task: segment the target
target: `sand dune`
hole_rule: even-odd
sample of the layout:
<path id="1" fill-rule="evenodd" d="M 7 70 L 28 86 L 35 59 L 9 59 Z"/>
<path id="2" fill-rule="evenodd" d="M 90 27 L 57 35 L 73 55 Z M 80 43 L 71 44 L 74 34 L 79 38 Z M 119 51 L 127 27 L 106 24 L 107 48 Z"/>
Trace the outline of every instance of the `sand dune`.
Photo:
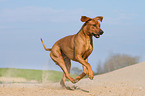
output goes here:
<path id="1" fill-rule="evenodd" d="M 95 75 L 94 80 L 84 79 L 78 82 L 78 83 L 74 85 L 71 82 L 67 82 L 67 86 L 71 86 L 69 87 L 75 86 L 76 89 L 72 90 L 68 90 L 61 88 L 61 86 L 57 83 L 38 84 L 1 84 L 0 87 L 0 96 L 145 96 L 145 62 L 144 62 L 137 64 L 127 67 L 111 72 L 101 75 L 96 76 Z"/>

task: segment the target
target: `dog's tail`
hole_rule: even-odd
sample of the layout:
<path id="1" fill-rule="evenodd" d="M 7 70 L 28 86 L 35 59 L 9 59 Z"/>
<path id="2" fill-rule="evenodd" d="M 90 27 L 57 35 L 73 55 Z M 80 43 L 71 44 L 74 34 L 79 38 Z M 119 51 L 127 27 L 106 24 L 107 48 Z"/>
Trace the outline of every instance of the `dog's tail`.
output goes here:
<path id="1" fill-rule="evenodd" d="M 47 51 L 51 51 L 51 48 L 46 48 L 42 39 L 41 37 L 41 41 L 45 50 Z"/>

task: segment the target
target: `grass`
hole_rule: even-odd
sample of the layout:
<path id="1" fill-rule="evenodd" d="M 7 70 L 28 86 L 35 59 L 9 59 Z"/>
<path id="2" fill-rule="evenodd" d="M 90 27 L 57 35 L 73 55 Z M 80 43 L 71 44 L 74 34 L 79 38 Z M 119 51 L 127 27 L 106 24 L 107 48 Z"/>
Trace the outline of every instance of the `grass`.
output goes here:
<path id="1" fill-rule="evenodd" d="M 38 70 L 24 69 L 7 68 L 0 68 L 0 77 L 19 77 L 24 78 L 29 81 L 31 80 L 35 80 L 39 82 L 46 81 L 46 80 L 54 82 L 58 82 L 62 79 L 63 73 L 59 71 L 52 71 L 48 70 L 50 71 L 46 70 Z M 72 75 L 70 76 L 74 77 L 77 75 Z"/>

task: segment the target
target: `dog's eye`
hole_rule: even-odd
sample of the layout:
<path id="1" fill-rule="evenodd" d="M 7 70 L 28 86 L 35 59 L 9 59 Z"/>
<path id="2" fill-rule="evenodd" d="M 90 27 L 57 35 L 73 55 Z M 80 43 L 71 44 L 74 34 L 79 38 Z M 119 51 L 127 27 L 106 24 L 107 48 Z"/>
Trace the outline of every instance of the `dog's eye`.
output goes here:
<path id="1" fill-rule="evenodd" d="M 96 27 L 95 23 L 93 26 Z"/>

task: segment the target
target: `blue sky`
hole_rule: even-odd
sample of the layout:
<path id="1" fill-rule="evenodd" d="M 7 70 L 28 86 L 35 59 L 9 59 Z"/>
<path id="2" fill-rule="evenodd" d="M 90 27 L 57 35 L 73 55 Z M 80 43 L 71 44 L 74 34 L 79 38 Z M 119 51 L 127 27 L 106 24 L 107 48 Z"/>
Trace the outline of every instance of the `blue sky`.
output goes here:
<path id="1" fill-rule="evenodd" d="M 103 29 L 105 33 L 99 39 L 93 38 L 94 44 L 94 48 L 93 52 L 89 58 L 89 62 L 92 66 L 94 71 L 96 71 L 97 63 L 100 61 L 105 61 L 108 56 L 113 53 L 128 54 L 134 56 L 140 56 L 142 61 L 144 61 L 145 55 L 145 11 L 144 13 L 145 5 L 144 7 L 145 1 L 143 0 L 119 0 L 121 1 L 113 0 L 89 0 L 91 1 L 85 0 L 53 0 L 0 0 L 0 60 L 0 68 L 17 68 L 40 69 L 44 69 L 47 65 L 48 69 L 60 69 L 52 61 L 49 56 L 49 52 L 44 51 L 43 47 L 40 41 L 40 38 L 43 38 L 44 42 L 47 47 L 51 47 L 56 41 L 65 36 L 74 34 L 78 32 L 83 24 L 80 20 L 80 16 L 86 16 L 90 17 L 103 16 L 104 18 L 101 24 L 101 28 Z M 79 63 L 72 62 L 73 67 L 74 66 L 82 67 Z"/>

